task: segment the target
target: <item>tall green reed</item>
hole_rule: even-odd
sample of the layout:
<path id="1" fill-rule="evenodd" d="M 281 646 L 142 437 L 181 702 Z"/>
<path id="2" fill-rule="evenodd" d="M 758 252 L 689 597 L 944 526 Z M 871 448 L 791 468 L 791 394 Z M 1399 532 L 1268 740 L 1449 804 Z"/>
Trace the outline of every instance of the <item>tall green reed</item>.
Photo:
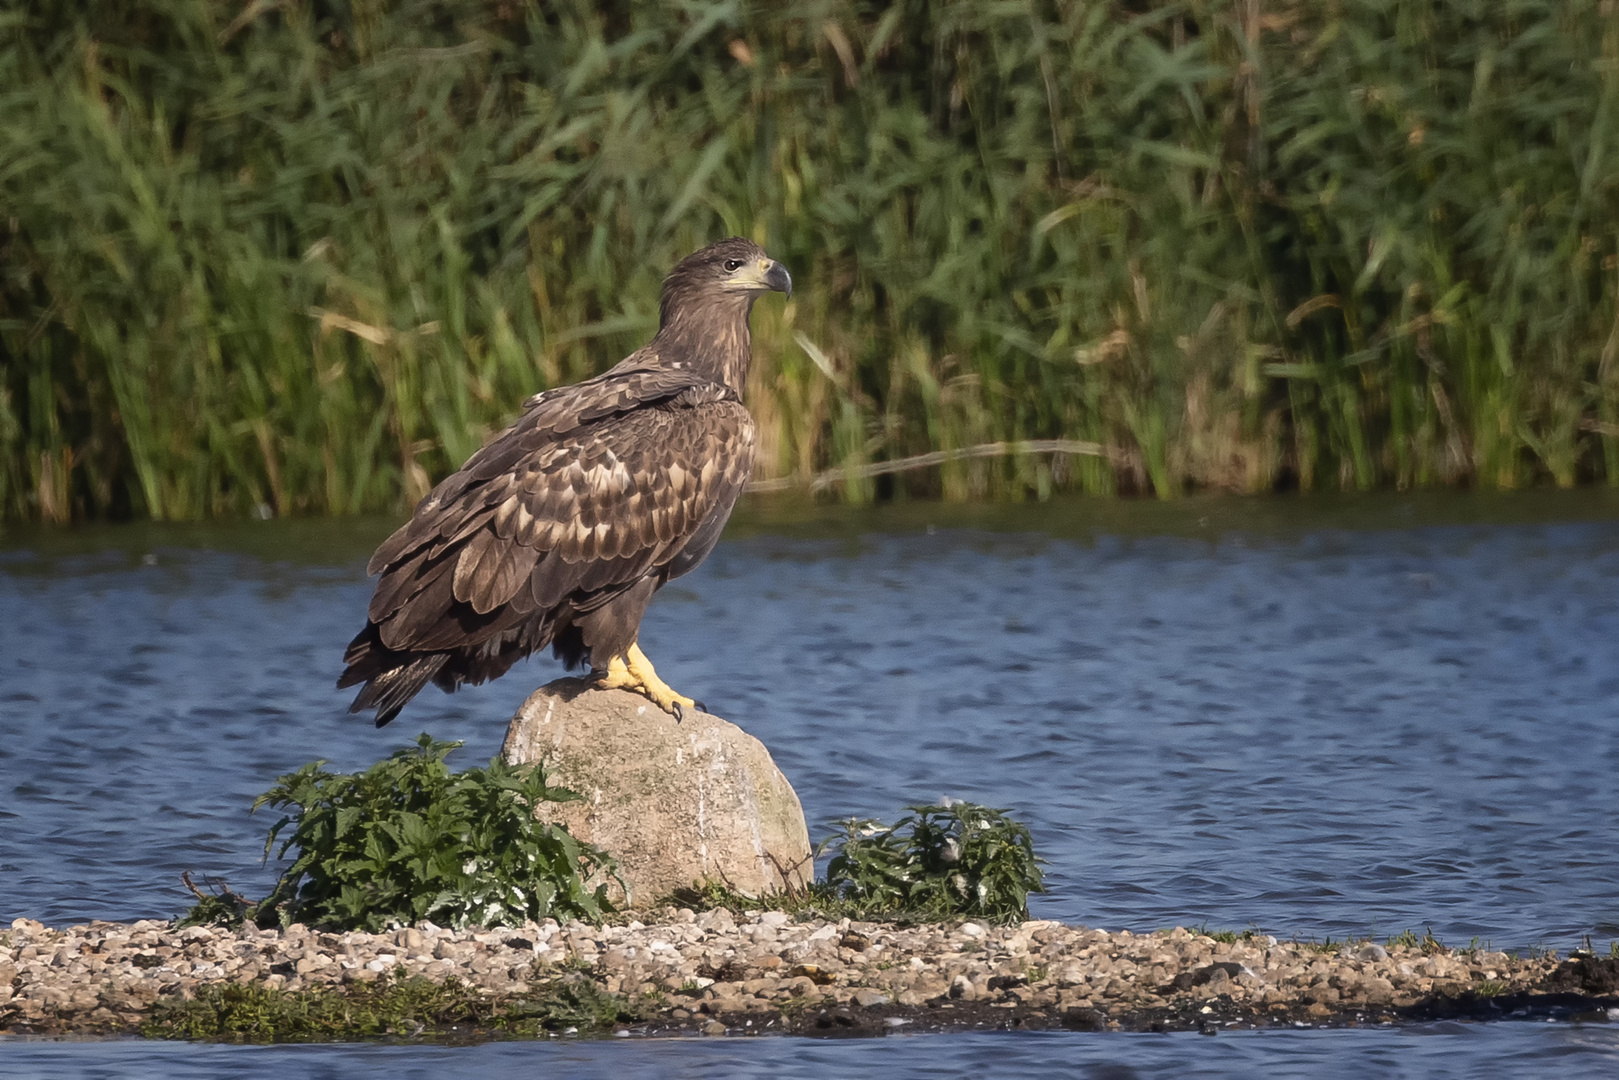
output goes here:
<path id="1" fill-rule="evenodd" d="M 602 370 L 652 333 L 660 274 L 690 249 L 727 232 L 754 235 L 788 263 L 801 287 L 791 303 L 759 306 L 750 403 L 762 426 L 762 477 L 845 470 L 842 496 L 1026 497 L 1064 488 L 1102 493 L 1619 482 L 1619 17 L 1612 0 L 1047 2 L 559 3 L 495 0 L 214 3 L 203 0 L 37 0 L 0 17 L 0 519 L 362 512 L 407 504 L 507 421 L 527 393 Z M 858 466 L 926 451 L 1046 437 L 1099 442 L 1105 457 L 969 459 L 873 481 Z"/>

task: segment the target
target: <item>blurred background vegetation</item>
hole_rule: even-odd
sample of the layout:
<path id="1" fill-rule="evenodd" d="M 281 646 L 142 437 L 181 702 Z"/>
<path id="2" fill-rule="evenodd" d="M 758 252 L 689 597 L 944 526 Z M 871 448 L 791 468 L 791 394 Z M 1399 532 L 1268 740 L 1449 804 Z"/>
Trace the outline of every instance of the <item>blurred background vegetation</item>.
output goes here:
<path id="1" fill-rule="evenodd" d="M 0 11 L 0 521 L 399 511 L 512 418 L 526 394 L 598 372 L 650 337 L 660 276 L 683 254 L 726 233 L 752 235 L 792 268 L 799 291 L 758 305 L 749 400 L 763 433 L 759 478 L 806 486 L 818 475 L 836 498 L 1037 498 L 1056 490 L 1120 493 L 1619 483 L 1619 20 L 1615 0 L 1005 0 L 722 2 L 473 0 L 28 0 Z M 953 458 L 935 467 L 870 477 L 870 465 L 924 453 L 1056 438 L 1078 452 Z"/>

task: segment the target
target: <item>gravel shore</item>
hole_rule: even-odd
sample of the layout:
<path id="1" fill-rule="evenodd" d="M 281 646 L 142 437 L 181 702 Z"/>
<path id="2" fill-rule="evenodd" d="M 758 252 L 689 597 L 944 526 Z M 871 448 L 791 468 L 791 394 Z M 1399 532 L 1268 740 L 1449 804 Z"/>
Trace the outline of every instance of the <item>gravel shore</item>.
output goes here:
<path id="1" fill-rule="evenodd" d="M 552 979 L 588 979 L 603 991 L 638 1002 L 643 1020 L 617 1025 L 634 1033 L 845 1033 L 988 1027 L 1217 1030 L 1234 1025 L 1376 1023 L 1443 1015 L 1500 1015 L 1555 1006 L 1609 1020 L 1599 995 L 1579 995 L 1553 953 L 1518 959 L 1501 952 L 1444 950 L 1432 942 L 1386 946 L 1365 942 L 1329 948 L 1259 936 L 1224 942 L 1183 928 L 1140 935 L 1038 921 L 1003 928 L 966 923 L 909 927 L 844 921 L 795 920 L 782 912 L 659 911 L 655 922 L 602 926 L 547 922 L 522 928 L 458 932 L 426 924 L 381 934 L 190 927 L 155 921 L 101 922 L 55 929 L 21 918 L 0 934 L 0 1032 L 135 1032 L 160 1002 L 191 999 L 210 984 L 256 984 L 295 993 L 418 975 L 439 984 L 453 977 L 494 1001 L 516 999 Z"/>

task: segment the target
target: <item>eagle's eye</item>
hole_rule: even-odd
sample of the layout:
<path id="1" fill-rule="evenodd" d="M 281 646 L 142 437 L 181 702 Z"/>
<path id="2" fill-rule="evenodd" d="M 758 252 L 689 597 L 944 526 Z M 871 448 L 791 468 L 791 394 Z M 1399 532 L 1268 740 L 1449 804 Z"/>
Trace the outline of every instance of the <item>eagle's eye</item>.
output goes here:
<path id="1" fill-rule="evenodd" d="M 730 259 L 724 260 L 723 267 L 727 273 L 733 273 L 741 267 L 742 263 L 740 260 Z"/>

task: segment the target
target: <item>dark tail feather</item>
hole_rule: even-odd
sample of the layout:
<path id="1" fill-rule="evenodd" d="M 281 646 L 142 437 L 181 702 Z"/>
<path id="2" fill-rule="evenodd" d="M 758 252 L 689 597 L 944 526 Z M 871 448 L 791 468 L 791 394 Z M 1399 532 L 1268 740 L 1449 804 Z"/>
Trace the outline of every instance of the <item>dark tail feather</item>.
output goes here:
<path id="1" fill-rule="evenodd" d="M 416 694 L 426 686 L 449 659 L 446 652 L 416 656 L 403 664 L 372 676 L 356 698 L 349 711 L 356 714 L 370 708 L 376 708 L 375 725 L 379 728 L 389 723 Z"/>
<path id="2" fill-rule="evenodd" d="M 448 653 L 414 653 L 389 650 L 381 642 L 375 624 L 369 624 L 350 644 L 345 655 L 346 669 L 337 684 L 339 689 L 365 683 L 348 711 L 355 714 L 375 707 L 375 725 L 380 728 L 393 720 L 407 703 L 434 678 L 450 658 Z"/>

